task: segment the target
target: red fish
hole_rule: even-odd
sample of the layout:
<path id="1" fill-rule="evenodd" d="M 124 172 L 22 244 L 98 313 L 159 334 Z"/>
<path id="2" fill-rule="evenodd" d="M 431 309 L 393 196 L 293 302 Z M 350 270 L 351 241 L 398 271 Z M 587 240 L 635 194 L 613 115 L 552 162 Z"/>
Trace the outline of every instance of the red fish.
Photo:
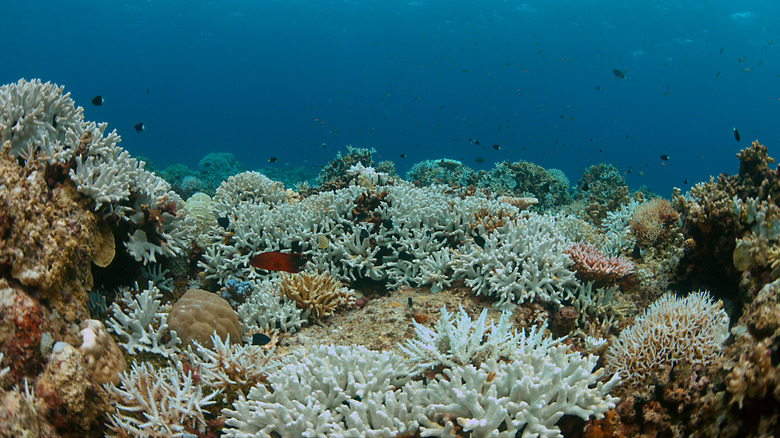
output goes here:
<path id="1" fill-rule="evenodd" d="M 283 271 L 293 273 L 299 273 L 308 260 L 301 253 L 284 253 L 277 251 L 272 251 L 259 254 L 253 257 L 248 263 L 255 268 L 272 271 Z"/>

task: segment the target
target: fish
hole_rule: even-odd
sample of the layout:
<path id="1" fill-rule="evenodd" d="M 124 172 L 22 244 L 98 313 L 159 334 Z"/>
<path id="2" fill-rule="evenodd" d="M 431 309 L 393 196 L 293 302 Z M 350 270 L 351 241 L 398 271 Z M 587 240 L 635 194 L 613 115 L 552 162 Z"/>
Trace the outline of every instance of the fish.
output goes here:
<path id="1" fill-rule="evenodd" d="M 255 268 L 271 271 L 282 271 L 292 273 L 299 273 L 308 260 L 300 253 L 284 253 L 277 251 L 271 251 L 255 255 L 248 263 Z"/>
<path id="2" fill-rule="evenodd" d="M 479 163 L 480 164 L 484 163 L 484 161 L 485 161 L 483 157 L 477 157 L 476 159 L 475 157 L 475 162 Z"/>
<path id="3" fill-rule="evenodd" d="M 723 54 L 725 49 L 725 46 L 722 46 L 720 49 L 719 54 Z"/>
<path id="4" fill-rule="evenodd" d="M 104 101 L 103 97 L 100 95 L 96 95 L 91 101 L 91 103 L 96 106 L 102 106 L 102 105 Z"/>
<path id="5" fill-rule="evenodd" d="M 217 220 L 218 225 L 226 229 L 229 227 L 230 222 L 229 218 L 225 217 L 219 217 Z"/>
<path id="6" fill-rule="evenodd" d="M 626 78 L 627 71 L 622 71 L 617 69 L 613 69 L 613 71 L 612 71 L 615 76 L 616 79 L 621 79 Z"/>
<path id="7" fill-rule="evenodd" d="M 135 128 L 136 132 L 142 132 L 144 129 L 144 124 L 142 123 L 138 123 L 134 125 L 134 130 Z"/>
<path id="8" fill-rule="evenodd" d="M 406 158 L 407 156 L 406 154 L 402 153 L 401 155 L 400 153 L 400 158 Z"/>
<path id="9" fill-rule="evenodd" d="M 274 156 L 273 156 L 268 159 L 269 164 L 270 163 L 273 163 L 277 161 L 278 158 Z"/>
<path id="10" fill-rule="evenodd" d="M 596 84 L 595 89 L 597 91 L 601 90 L 601 88 L 598 84 L 597 86 Z"/>
<path id="11" fill-rule="evenodd" d="M 482 237 L 478 235 L 474 235 L 473 237 L 474 243 L 478 245 L 480 248 L 484 248 L 485 243 L 485 239 Z"/>
<path id="12" fill-rule="evenodd" d="M 586 191 L 590 190 L 589 189 L 589 185 L 588 182 L 583 182 L 581 186 L 581 190 Z"/>
<path id="13" fill-rule="evenodd" d="M 480 145 L 480 142 L 478 140 L 474 139 L 469 139 L 469 142 L 476 145 Z"/>
<path id="14" fill-rule="evenodd" d="M 318 235 L 317 238 L 317 247 L 320 249 L 326 249 L 329 245 L 329 241 L 327 237 L 323 235 Z"/>
<path id="15" fill-rule="evenodd" d="M 392 229 L 394 225 L 392 220 L 391 219 L 387 219 L 382 222 L 382 226 L 383 226 L 388 229 Z"/>
<path id="16" fill-rule="evenodd" d="M 689 180 L 687 179 L 686 178 L 683 182 L 683 184 L 689 184 Z"/>
<path id="17" fill-rule="evenodd" d="M 739 142 L 741 137 L 740 136 L 738 129 L 735 126 L 733 129 L 735 141 Z"/>
<path id="18" fill-rule="evenodd" d="M 492 147 L 494 148 L 492 149 L 499 150 L 500 150 L 500 145 L 496 144 L 495 143 Z"/>
<path id="19" fill-rule="evenodd" d="M 258 346 L 262 346 L 267 344 L 271 341 L 270 337 L 262 333 L 256 333 L 252 335 L 252 345 Z"/>
<path id="20" fill-rule="evenodd" d="M 660 156 L 661 159 L 665 161 L 668 161 L 669 160 L 669 156 L 665 154 L 664 154 Z"/>

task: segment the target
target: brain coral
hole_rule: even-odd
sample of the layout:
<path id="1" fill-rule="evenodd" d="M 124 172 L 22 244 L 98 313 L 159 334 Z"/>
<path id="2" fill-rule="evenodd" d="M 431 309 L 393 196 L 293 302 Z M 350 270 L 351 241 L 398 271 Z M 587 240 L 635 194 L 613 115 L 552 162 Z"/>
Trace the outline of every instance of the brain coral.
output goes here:
<path id="1" fill-rule="evenodd" d="M 231 342 L 239 342 L 242 338 L 242 328 L 237 315 L 228 302 L 214 293 L 198 289 L 190 289 L 174 304 L 168 318 L 169 328 L 175 331 L 185 345 L 194 339 L 200 344 L 209 348 L 213 347 L 211 336 L 214 330 L 223 341 L 229 333 Z"/>

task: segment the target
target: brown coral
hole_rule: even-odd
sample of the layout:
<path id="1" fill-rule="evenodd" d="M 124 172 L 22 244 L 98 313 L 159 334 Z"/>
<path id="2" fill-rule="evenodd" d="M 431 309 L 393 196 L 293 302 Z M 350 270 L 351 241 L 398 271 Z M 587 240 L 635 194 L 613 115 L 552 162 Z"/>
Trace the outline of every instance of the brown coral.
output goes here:
<path id="1" fill-rule="evenodd" d="M 608 257 L 594 246 L 578 242 L 564 248 L 564 252 L 574 263 L 573 268 L 576 272 L 577 277 L 585 281 L 595 281 L 599 284 L 610 284 L 630 274 L 634 271 L 634 265 L 628 260 L 620 256 Z"/>
<path id="2" fill-rule="evenodd" d="M 175 331 L 184 345 L 190 344 L 191 339 L 208 348 L 213 347 L 211 337 L 214 332 L 224 341 L 229 334 L 231 344 L 238 342 L 242 339 L 242 329 L 236 313 L 227 301 L 214 293 L 198 289 L 190 289 L 173 305 L 168 320 L 169 328 Z"/>
<path id="3" fill-rule="evenodd" d="M 672 207 L 668 200 L 661 198 L 654 198 L 641 204 L 635 209 L 630 222 L 631 229 L 639 244 L 645 246 L 654 244 L 668 229 L 670 225 L 676 223 L 679 217 L 677 213 Z"/>
<path id="4" fill-rule="evenodd" d="M 298 307 L 309 312 L 309 316 L 316 320 L 332 315 L 338 307 L 354 307 L 356 298 L 354 293 L 342 285 L 340 281 L 326 273 L 311 274 L 307 273 L 293 274 L 283 273 L 280 288 L 283 294 L 296 303 Z"/>

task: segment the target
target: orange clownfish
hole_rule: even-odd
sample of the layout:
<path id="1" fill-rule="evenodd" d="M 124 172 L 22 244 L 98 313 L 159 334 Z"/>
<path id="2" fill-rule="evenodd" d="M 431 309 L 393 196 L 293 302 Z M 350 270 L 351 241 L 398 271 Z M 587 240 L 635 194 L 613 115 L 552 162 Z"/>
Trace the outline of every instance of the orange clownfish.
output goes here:
<path id="1" fill-rule="evenodd" d="M 272 251 L 259 254 L 253 257 L 249 262 L 250 265 L 256 268 L 271 271 L 283 271 L 293 273 L 299 273 L 308 260 L 301 253 L 284 253 L 277 251 Z"/>

